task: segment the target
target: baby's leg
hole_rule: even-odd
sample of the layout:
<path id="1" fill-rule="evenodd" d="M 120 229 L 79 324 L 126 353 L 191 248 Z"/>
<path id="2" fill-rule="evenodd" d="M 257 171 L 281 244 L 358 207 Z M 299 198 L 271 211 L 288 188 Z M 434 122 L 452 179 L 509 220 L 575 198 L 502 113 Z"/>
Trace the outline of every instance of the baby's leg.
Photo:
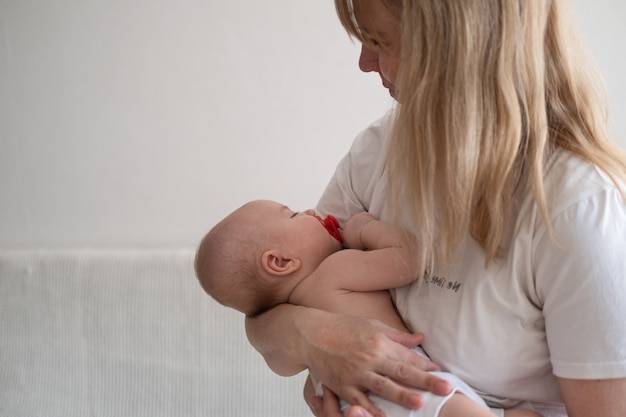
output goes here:
<path id="1" fill-rule="evenodd" d="M 461 393 L 455 393 L 442 407 L 438 417 L 495 417 L 496 415 L 471 398 Z M 524 417 L 523 415 L 517 416 L 510 416 L 505 413 L 505 417 Z"/>
<path id="2" fill-rule="evenodd" d="M 517 409 L 512 409 L 510 410 L 505 410 L 504 415 L 506 417 L 542 417 L 540 414 L 534 411 L 529 410 Z"/>
<path id="3" fill-rule="evenodd" d="M 492 417 L 496 415 L 492 412 L 479 405 L 477 402 L 462 394 L 454 394 L 442 408 L 439 417 Z M 510 410 L 495 410 L 496 413 L 503 413 L 505 417 L 543 417 L 539 414 L 531 410 L 515 409 Z"/>

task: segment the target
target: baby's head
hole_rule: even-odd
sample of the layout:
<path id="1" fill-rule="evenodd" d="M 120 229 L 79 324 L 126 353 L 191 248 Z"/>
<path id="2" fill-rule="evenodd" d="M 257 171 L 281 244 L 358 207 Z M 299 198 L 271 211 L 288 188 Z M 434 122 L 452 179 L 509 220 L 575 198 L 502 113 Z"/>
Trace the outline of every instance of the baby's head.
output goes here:
<path id="1" fill-rule="evenodd" d="M 258 261 L 270 238 L 263 223 L 254 209 L 255 203 L 251 202 L 242 206 L 230 214 L 211 229 L 202 240 L 196 254 L 195 265 L 196 275 L 204 290 L 211 296 L 223 305 L 231 307 L 248 315 L 253 315 L 284 300 L 277 299 L 281 292 L 275 290 L 279 283 L 275 281 L 270 284 L 261 277 L 263 272 Z"/>
<path id="2" fill-rule="evenodd" d="M 254 315 L 281 303 L 288 302 L 290 294 L 300 281 L 314 271 L 324 258 L 342 248 L 341 243 L 331 235 L 323 220 L 316 216 L 312 210 L 300 213 L 294 212 L 284 205 L 271 201 L 260 200 L 247 203 L 233 212 L 211 229 L 201 242 L 196 254 L 195 267 L 197 276 L 204 290 L 221 304 L 234 308 L 248 315 Z"/>

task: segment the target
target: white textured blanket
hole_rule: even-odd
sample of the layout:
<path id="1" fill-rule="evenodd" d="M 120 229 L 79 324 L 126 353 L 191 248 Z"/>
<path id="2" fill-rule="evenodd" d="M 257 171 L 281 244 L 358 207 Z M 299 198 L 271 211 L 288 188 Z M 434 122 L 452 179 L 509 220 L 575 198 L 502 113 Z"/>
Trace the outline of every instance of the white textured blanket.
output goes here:
<path id="1" fill-rule="evenodd" d="M 282 378 L 273 374 L 245 338 L 242 315 L 217 304 L 201 290 L 193 274 L 193 250 L 150 250 L 0 251 L 0 417 L 144 416 L 148 417 L 223 416 L 310 416 L 302 398 L 303 375 L 293 378 Z"/>

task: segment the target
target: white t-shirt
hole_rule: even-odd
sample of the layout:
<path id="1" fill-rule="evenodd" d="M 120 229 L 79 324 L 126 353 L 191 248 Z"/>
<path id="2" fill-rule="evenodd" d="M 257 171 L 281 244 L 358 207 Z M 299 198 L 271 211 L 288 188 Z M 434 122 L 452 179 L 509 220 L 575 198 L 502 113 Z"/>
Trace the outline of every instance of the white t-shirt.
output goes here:
<path id="1" fill-rule="evenodd" d="M 483 249 L 470 237 L 466 238 L 458 264 L 449 276 L 438 273 L 436 267 L 420 286 L 414 284 L 392 291 L 400 314 L 411 329 L 425 334 L 424 348 L 433 361 L 469 384 L 492 406 L 510 408 L 523 401 L 530 401 L 537 410 L 552 416 L 565 416 L 556 376 L 580 379 L 598 379 L 626 377 L 626 205 L 613 183 L 593 165 L 563 151 L 555 160 L 547 175 L 546 192 L 551 221 L 561 249 L 553 241 L 530 192 L 521 198 L 512 241 L 505 256 L 486 267 Z M 349 152 L 339 164 L 318 205 L 320 214 L 334 214 L 343 225 L 355 213 L 365 210 L 382 220 L 389 220 L 385 185 L 385 148 L 389 115 L 369 127 L 357 137 Z"/>

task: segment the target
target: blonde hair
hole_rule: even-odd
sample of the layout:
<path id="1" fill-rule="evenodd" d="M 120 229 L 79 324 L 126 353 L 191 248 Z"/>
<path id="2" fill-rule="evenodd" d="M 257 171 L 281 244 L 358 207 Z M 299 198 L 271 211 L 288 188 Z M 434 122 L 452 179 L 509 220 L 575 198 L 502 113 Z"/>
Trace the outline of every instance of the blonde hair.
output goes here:
<path id="1" fill-rule="evenodd" d="M 591 58 L 580 45 L 567 2 L 563 0 L 382 0 L 390 11 L 395 9 L 401 26 L 401 53 L 397 83 L 399 101 L 387 155 L 388 191 L 397 218 L 401 207 L 406 208 L 420 242 L 420 263 L 426 271 L 433 259 L 443 260 L 442 265 L 449 264 L 457 254 L 466 231 L 485 249 L 488 263 L 502 253 L 511 219 L 514 195 L 519 188 L 529 185 L 550 232 L 550 224 L 544 186 L 545 171 L 554 152 L 560 149 L 567 150 L 597 165 L 617 184 L 626 180 L 626 158 L 621 150 L 608 140 L 606 102 L 602 80 Z M 339 17 L 348 32 L 364 42 L 358 27 L 358 11 L 351 0 L 335 0 Z"/>
<path id="2" fill-rule="evenodd" d="M 197 249 L 194 263 L 196 276 L 205 292 L 221 304 L 235 309 L 249 316 L 254 316 L 286 300 L 280 299 L 283 295 L 279 288 L 279 281 L 266 280 L 262 275 L 260 263 L 261 255 L 264 250 L 263 243 L 269 240 L 266 231 L 255 222 L 246 220 L 241 215 L 248 205 L 244 205 L 225 218 L 211 229 L 202 240 Z"/>

